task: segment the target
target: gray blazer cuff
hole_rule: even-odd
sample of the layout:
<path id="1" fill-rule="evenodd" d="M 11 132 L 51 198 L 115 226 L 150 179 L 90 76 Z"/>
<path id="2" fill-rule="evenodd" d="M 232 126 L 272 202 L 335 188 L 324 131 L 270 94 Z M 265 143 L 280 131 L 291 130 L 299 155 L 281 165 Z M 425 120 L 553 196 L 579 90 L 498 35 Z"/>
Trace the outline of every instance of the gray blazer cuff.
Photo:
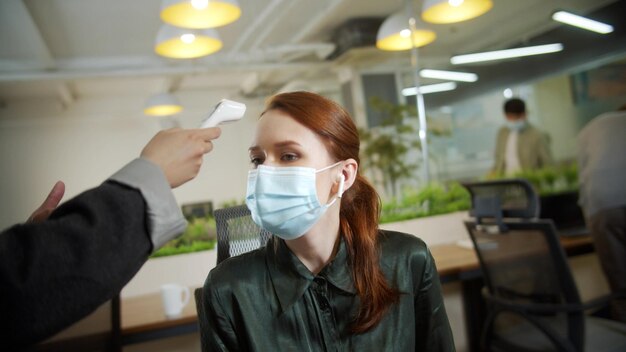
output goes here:
<path id="1" fill-rule="evenodd" d="M 137 158 L 129 163 L 108 179 L 138 189 L 143 196 L 146 203 L 148 223 L 148 230 L 153 246 L 153 251 L 157 250 L 167 242 L 181 234 L 185 230 L 187 223 L 175 199 L 165 175 L 159 167 L 153 163 L 143 158 Z"/>

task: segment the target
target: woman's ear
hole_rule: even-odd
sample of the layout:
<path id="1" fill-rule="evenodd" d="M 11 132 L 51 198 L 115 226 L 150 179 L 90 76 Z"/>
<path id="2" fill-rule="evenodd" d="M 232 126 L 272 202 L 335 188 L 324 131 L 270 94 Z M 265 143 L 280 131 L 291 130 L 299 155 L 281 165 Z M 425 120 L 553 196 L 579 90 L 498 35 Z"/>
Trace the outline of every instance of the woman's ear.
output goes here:
<path id="1" fill-rule="evenodd" d="M 341 181 L 341 176 L 343 176 L 343 187 L 342 193 L 348 190 L 354 183 L 357 175 L 358 169 L 358 163 L 353 159 L 346 159 L 343 163 L 340 173 L 337 178 L 337 187 L 338 187 L 337 191 L 339 192 L 340 185 Z"/>

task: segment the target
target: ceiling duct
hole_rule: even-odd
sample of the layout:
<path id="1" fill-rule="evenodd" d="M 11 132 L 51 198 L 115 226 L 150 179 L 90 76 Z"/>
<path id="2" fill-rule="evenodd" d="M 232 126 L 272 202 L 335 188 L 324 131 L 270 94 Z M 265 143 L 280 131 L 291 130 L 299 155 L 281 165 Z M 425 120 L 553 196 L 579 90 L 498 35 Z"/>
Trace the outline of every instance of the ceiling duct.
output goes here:
<path id="1" fill-rule="evenodd" d="M 334 60 L 350 50 L 355 48 L 371 46 L 375 46 L 378 29 L 384 20 L 384 18 L 354 18 L 345 22 L 338 27 L 333 34 L 332 40 L 335 45 L 335 49 L 327 58 L 327 60 Z"/>

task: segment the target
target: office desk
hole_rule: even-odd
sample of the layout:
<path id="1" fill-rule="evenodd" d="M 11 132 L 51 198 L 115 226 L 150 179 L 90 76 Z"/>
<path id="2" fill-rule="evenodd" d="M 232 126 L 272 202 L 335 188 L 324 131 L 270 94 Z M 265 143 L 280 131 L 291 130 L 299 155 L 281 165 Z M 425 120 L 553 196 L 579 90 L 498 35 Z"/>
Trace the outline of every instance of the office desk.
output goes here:
<path id="1" fill-rule="evenodd" d="M 481 293 L 483 285 L 482 276 L 477 256 L 473 249 L 464 248 L 454 244 L 432 246 L 430 249 L 436 263 L 441 282 L 444 284 L 452 282 L 460 282 L 462 289 L 462 296 L 469 350 L 478 352 L 481 331 L 485 315 L 485 308 Z M 160 293 L 153 294 L 124 299 L 121 303 L 121 327 L 122 343 L 125 345 L 197 331 L 197 318 L 193 296 L 180 317 L 173 319 L 168 319 L 164 316 Z M 587 236 L 577 236 L 575 237 L 562 237 L 561 242 L 568 256 L 574 256 L 594 252 L 591 238 Z"/>
<path id="2" fill-rule="evenodd" d="M 167 318 L 164 313 L 162 302 L 161 294 L 157 293 L 129 298 L 123 299 L 121 303 L 121 337 L 123 345 L 137 343 L 194 332 L 198 330 L 195 300 L 193 296 L 193 289 L 191 289 L 191 296 L 188 304 L 185 306 L 181 315 L 175 318 Z"/>
<path id="3" fill-rule="evenodd" d="M 440 278 L 442 283 L 463 280 L 468 277 L 481 276 L 479 262 L 476 253 L 473 249 L 464 248 L 455 244 L 446 244 L 431 247 L 430 250 L 435 260 Z M 590 236 L 571 236 L 569 237 L 561 237 L 560 241 L 567 255 L 572 256 L 590 253 L 594 251 L 592 240 Z"/>

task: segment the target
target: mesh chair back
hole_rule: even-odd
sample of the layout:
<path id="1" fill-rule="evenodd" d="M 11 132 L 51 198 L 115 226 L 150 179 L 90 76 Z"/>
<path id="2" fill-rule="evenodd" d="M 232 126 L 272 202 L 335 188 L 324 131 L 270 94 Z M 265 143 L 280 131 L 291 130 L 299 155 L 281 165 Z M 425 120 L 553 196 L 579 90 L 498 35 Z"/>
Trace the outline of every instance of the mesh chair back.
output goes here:
<path id="1" fill-rule="evenodd" d="M 471 195 L 472 208 L 470 210 L 470 215 L 479 219 L 485 217 L 497 217 L 499 214 L 492 212 L 496 211 L 501 212 L 501 218 L 514 218 L 533 219 L 539 216 L 540 204 L 539 199 L 531 184 L 527 181 L 523 179 L 508 179 L 483 182 L 463 183 L 463 186 L 467 188 Z"/>
<path id="2" fill-rule="evenodd" d="M 246 205 L 241 205 L 234 207 L 216 210 L 214 212 L 214 216 L 216 220 L 218 247 L 218 251 L 217 262 L 218 264 L 229 257 L 239 255 L 264 246 L 272 234 L 259 227 L 252 219 L 249 210 Z"/>
<path id="3" fill-rule="evenodd" d="M 496 339 L 514 335 L 508 332 L 523 329 L 534 331 L 540 338 L 547 339 L 545 335 L 539 333 L 532 325 L 537 324 L 547 326 L 560 336 L 571 341 L 576 345 L 582 345 L 584 333 L 584 317 L 582 312 L 554 312 L 538 314 L 524 312 L 524 305 L 533 304 L 580 304 L 580 297 L 553 224 L 550 220 L 537 221 L 504 221 L 506 230 L 496 225 L 487 225 L 469 221 L 465 223 L 476 249 L 490 295 L 508 304 L 520 306 L 519 314 L 504 314 L 495 320 L 490 330 Z M 530 339 L 529 333 L 525 338 Z"/>

